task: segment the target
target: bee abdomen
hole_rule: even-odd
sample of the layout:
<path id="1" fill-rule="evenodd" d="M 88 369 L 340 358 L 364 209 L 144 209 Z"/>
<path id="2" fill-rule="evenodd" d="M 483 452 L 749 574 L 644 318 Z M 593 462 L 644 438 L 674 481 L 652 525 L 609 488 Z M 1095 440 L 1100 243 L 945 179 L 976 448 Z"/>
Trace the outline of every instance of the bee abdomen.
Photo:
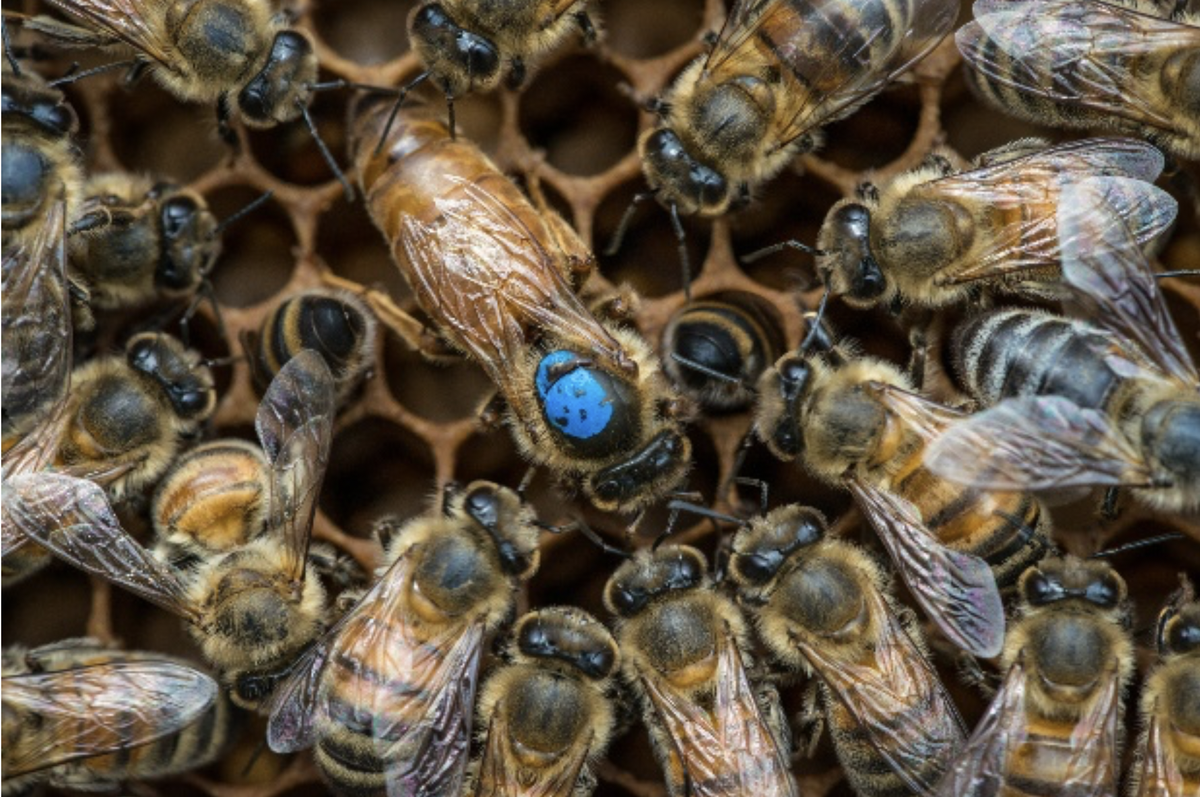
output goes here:
<path id="1" fill-rule="evenodd" d="M 831 734 L 837 755 L 852 786 L 862 797 L 910 797 L 912 790 L 881 754 L 863 729 L 844 707 L 833 698 L 828 689 L 822 687 Z M 925 719 L 926 709 L 932 706 L 927 703 L 919 706 L 899 707 L 890 717 L 895 737 L 904 738 L 905 728 L 914 723 L 921 726 L 940 723 Z M 944 755 L 930 755 L 920 777 L 926 783 L 936 783 L 944 770 Z"/>

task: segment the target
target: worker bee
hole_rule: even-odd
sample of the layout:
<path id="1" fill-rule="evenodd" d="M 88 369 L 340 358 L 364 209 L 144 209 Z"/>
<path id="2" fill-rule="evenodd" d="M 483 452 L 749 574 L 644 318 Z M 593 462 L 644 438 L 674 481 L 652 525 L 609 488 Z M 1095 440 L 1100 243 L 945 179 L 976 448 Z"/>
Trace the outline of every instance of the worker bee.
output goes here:
<path id="1" fill-rule="evenodd" d="M 1028 565 L 1040 559 L 1048 549 L 1048 516 L 1038 501 L 1026 493 L 966 489 L 931 472 L 922 461 L 928 444 L 965 416 L 915 394 L 909 379 L 891 364 L 831 344 L 832 333 L 818 325 L 821 334 L 809 334 L 799 350 L 780 359 L 759 381 L 755 429 L 758 435 L 778 458 L 789 460 L 800 457 L 808 470 L 819 478 L 848 490 L 883 542 L 905 583 L 929 616 L 952 642 L 978 656 L 989 658 L 1001 652 L 1005 621 L 998 585 L 1009 586 Z"/>
<path id="2" fill-rule="evenodd" d="M 996 311 L 966 320 L 954 333 L 954 371 L 964 390 L 989 409 L 948 430 L 929 451 L 929 466 L 949 479 L 992 489 L 1052 490 L 1094 485 L 1132 487 L 1135 498 L 1162 510 L 1191 512 L 1200 507 L 1200 379 L 1147 262 L 1118 207 L 1107 201 L 1103 185 L 1087 180 L 1066 191 L 1057 218 L 1062 241 L 1064 282 L 1073 295 L 1066 306 L 1074 317 L 1066 318 L 1040 311 L 1017 310 Z"/>
<path id="3" fill-rule="evenodd" d="M 162 778 L 206 765 L 220 754 L 228 740 L 234 716 L 213 679 L 180 660 L 159 653 L 108 650 L 92 639 L 71 639 L 33 649 L 9 648 L 3 652 L 2 727 L 3 795 L 24 794 L 40 783 L 73 791 L 110 791 L 126 780 Z"/>
<path id="4" fill-rule="evenodd" d="M 748 292 L 728 291 L 697 299 L 676 311 L 663 331 L 661 348 L 664 371 L 678 388 L 707 410 L 724 411 L 743 409 L 753 402 L 755 385 L 762 372 L 785 352 L 786 344 L 778 313 L 762 299 Z"/>
<path id="5" fill-rule="evenodd" d="M 389 109 L 377 104 L 361 111 L 355 124 L 356 158 L 359 176 L 373 220 L 391 244 L 393 256 L 422 309 L 434 322 L 448 343 L 480 364 L 496 385 L 506 406 L 506 421 L 520 450 L 529 460 L 582 483 L 584 493 L 601 510 L 639 510 L 668 493 L 680 482 L 690 462 L 690 445 L 677 420 L 683 405 L 662 374 L 650 348 L 635 332 L 599 321 L 582 303 L 573 289 L 590 273 L 594 258 L 559 215 L 536 209 L 475 145 L 451 139 L 445 125 L 407 109 L 400 112 L 383 149 L 374 154 Z M 380 317 L 416 347 L 422 346 L 422 324 L 398 311 L 378 308 Z"/>
<path id="6" fill-rule="evenodd" d="M 22 247 L 28 252 L 41 251 L 36 242 L 43 239 L 56 203 L 65 203 L 64 218 L 56 221 L 54 225 L 69 224 L 80 200 L 84 176 L 81 154 L 74 140 L 78 130 L 78 119 L 75 112 L 59 90 L 48 86 L 38 75 L 15 69 L 4 68 L 2 85 L 3 103 L 2 128 L 2 216 L 3 248 Z"/>
<path id="7" fill-rule="evenodd" d="M 979 167 L 955 174 L 945 158 L 936 158 L 878 188 L 867 189 L 860 198 L 840 200 L 828 213 L 818 235 L 816 268 L 830 290 L 854 307 L 886 306 L 899 299 L 934 308 L 963 301 L 984 286 L 1051 299 L 1062 298 L 1059 283 L 1061 254 L 1055 219 L 1067 184 L 1103 174 L 1101 185 L 1126 216 L 1139 243 L 1148 244 L 1172 225 L 1178 205 L 1170 195 L 1151 184 L 1163 170 L 1163 155 L 1151 145 L 1131 139 L 1087 139 L 1044 148 L 1035 138 L 982 155 Z"/>
<path id="8" fill-rule="evenodd" d="M 536 572 L 538 561 L 536 518 L 515 492 L 489 482 L 474 482 L 465 489 L 448 490 L 442 513 L 417 517 L 393 531 L 387 554 L 388 565 L 369 592 L 324 637 L 298 661 L 272 699 L 267 741 L 276 752 L 289 752 L 315 745 L 314 759 L 333 791 L 342 795 L 391 794 L 458 795 L 469 756 L 476 689 L 484 640 L 512 615 L 517 586 Z"/>
<path id="9" fill-rule="evenodd" d="M 481 759 L 472 767 L 473 786 L 464 793 L 478 797 L 498 795 L 545 795 L 549 797 L 588 797 L 597 785 L 589 763 L 604 754 L 615 725 L 615 712 L 607 689 L 620 664 L 618 647 L 607 629 L 586 612 L 572 607 L 550 607 L 524 615 L 512 632 L 512 663 L 494 672 L 483 686 L 479 703 L 479 719 L 485 729 Z"/>
<path id="10" fill-rule="evenodd" d="M 979 797 L 1003 793 L 1112 796 L 1117 793 L 1123 693 L 1133 672 L 1133 649 L 1129 633 L 1130 611 L 1124 580 L 1104 562 L 1050 558 L 1026 571 L 1019 580 L 1020 616 L 1010 629 L 1002 658 L 1005 680 L 960 754 L 939 786 L 938 797 Z"/>
<path id="11" fill-rule="evenodd" d="M 347 398 L 373 363 L 375 339 L 375 316 L 361 299 L 351 292 L 313 289 L 292 296 L 282 301 L 264 320 L 258 335 L 250 344 L 256 375 L 264 382 L 269 381 L 294 354 L 305 349 L 311 349 L 322 355 L 334 376 L 340 402 Z"/>
<path id="12" fill-rule="evenodd" d="M 1118 134 L 1144 136 L 1182 159 L 1200 158 L 1200 90 L 1197 55 L 1200 45 L 1200 17 L 1186 12 L 1170 20 L 1164 18 L 1157 4 L 1143 0 L 1109 3 L 1090 0 L 1054 0 L 1050 2 L 979 0 L 973 6 L 976 19 L 959 30 L 955 39 L 968 66 L 966 78 L 976 93 L 1005 112 L 1034 123 L 1076 129 L 1104 128 Z M 1054 40 L 1055 46 L 1046 48 L 1035 43 Z"/>
<path id="13" fill-rule="evenodd" d="M 734 536 L 729 572 L 774 659 L 790 669 L 819 677 L 819 690 L 839 760 L 855 793 L 868 796 L 931 792 L 966 737 L 957 710 L 933 669 L 917 626 L 897 619 L 898 608 L 888 592 L 888 581 L 875 563 L 856 546 L 827 537 L 825 519 L 814 509 L 786 505 L 751 523 Z"/>
<path id="14" fill-rule="evenodd" d="M 19 530 L 73 565 L 127 589 L 184 619 L 206 658 L 219 670 L 237 705 L 255 709 L 274 684 L 273 677 L 324 630 L 325 592 L 316 574 L 306 564 L 316 502 L 328 457 L 334 407 L 332 376 L 318 354 L 303 351 L 287 364 L 268 390 L 257 415 L 256 428 L 271 468 L 270 503 L 266 533 L 226 554 L 205 559 L 192 573 L 175 570 L 143 548 L 123 529 L 103 491 L 92 482 L 54 473 L 17 476 L 7 481 L 6 509 Z"/>
<path id="15" fill-rule="evenodd" d="M 713 588 L 703 555 L 693 547 L 672 545 L 638 553 L 616 570 L 604 588 L 604 606 L 618 618 L 617 637 L 622 655 L 624 676 L 638 696 L 654 751 L 665 776 L 669 795 L 797 795 L 789 767 L 789 738 L 776 690 L 771 686 L 751 686 L 742 651 L 749 650 L 746 623 L 734 602 Z"/>
<path id="16" fill-rule="evenodd" d="M 903 5 L 880 0 L 766 0 L 737 0 L 710 52 L 687 67 L 656 106 L 660 113 L 659 124 L 642 135 L 638 143 L 643 173 L 657 200 L 674 214 L 718 216 L 749 200 L 751 190 L 783 169 L 797 155 L 814 149 L 820 144 L 820 127 L 850 114 L 924 57 L 950 31 L 959 8 L 954 0 L 917 0 Z"/>
<path id="17" fill-rule="evenodd" d="M 413 84 L 429 77 L 447 97 L 453 115 L 453 100 L 471 92 L 494 90 L 504 78 L 508 88 L 517 89 L 523 85 L 531 68 L 548 53 L 561 45 L 574 28 L 578 28 L 587 43 L 595 42 L 597 35 L 585 0 L 527 0 L 499 5 L 478 4 L 459 0 L 422 2 L 410 15 L 408 22 L 409 41 L 426 69 Z"/>
<path id="18" fill-rule="evenodd" d="M 1194 698 L 1200 691 L 1200 609 L 1191 582 L 1184 577 L 1180 589 L 1173 594 L 1160 614 L 1157 625 L 1157 641 L 1160 663 L 1147 679 L 1141 695 L 1141 732 L 1137 762 L 1131 771 L 1129 793 L 1131 797 L 1179 797 L 1200 793 L 1200 706 Z"/>

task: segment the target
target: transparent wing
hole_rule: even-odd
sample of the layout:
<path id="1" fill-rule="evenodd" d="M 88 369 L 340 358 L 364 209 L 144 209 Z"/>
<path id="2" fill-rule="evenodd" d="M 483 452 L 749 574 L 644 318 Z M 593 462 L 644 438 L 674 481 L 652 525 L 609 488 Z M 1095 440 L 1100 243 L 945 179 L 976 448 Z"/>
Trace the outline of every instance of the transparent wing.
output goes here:
<path id="1" fill-rule="evenodd" d="M 726 633 L 721 638 L 716 677 L 716 695 L 712 714 L 681 695 L 668 685 L 661 685 L 658 676 L 642 675 L 642 683 L 658 715 L 679 752 L 691 794 L 695 797 L 711 797 L 755 794 L 796 795 L 787 760 L 779 749 L 777 740 L 762 716 L 753 690 L 749 683 L 735 641 Z"/>
<path id="2" fill-rule="evenodd" d="M 165 25 L 165 5 L 154 0 L 48 0 L 49 3 L 95 28 L 116 38 L 147 56 L 169 71 L 182 74 L 175 64 L 177 59 Z"/>
<path id="3" fill-rule="evenodd" d="M 629 360 L 619 345 L 581 303 L 536 236 L 522 220 L 487 189 L 460 178 L 453 178 L 459 187 L 452 197 L 437 198 L 439 222 L 430 226 L 410 216 L 401 220 L 400 242 L 413 267 L 408 274 L 415 292 L 440 326 L 466 349 L 504 391 L 529 389 L 527 385 L 509 385 L 512 361 L 525 356 L 529 345 L 540 330 L 565 340 L 578 341 L 583 350 L 608 360 L 617 368 L 625 368 Z"/>
<path id="4" fill-rule="evenodd" d="M 531 782 L 525 773 L 532 771 L 522 763 L 512 759 L 511 749 L 507 742 L 511 734 L 502 702 L 496 704 L 484 745 L 477 787 L 472 797 L 570 797 L 575 790 L 579 776 L 588 758 L 592 736 L 590 731 L 582 742 L 571 747 L 566 756 L 542 768 L 537 778 Z"/>
<path id="5" fill-rule="evenodd" d="M 8 520 L 23 534 L 74 566 L 131 591 L 143 598 L 191 622 L 198 622 L 198 613 L 188 599 L 185 587 L 176 574 L 133 539 L 121 526 L 102 488 L 90 481 L 56 473 L 36 473 L 11 477 L 4 485 L 4 509 Z"/>
<path id="6" fill-rule="evenodd" d="M 955 0 L 904 0 L 894 5 L 878 0 L 851 3 L 840 0 L 738 0 L 705 64 L 705 73 L 717 81 L 743 73 L 742 62 L 757 63 L 764 57 L 779 64 L 779 78 L 786 86 L 778 95 L 786 105 L 776 110 L 774 128 L 769 134 L 771 151 L 781 149 L 810 130 L 841 117 L 882 90 L 890 82 L 916 64 L 950 32 L 959 8 Z"/>
<path id="7" fill-rule="evenodd" d="M 872 589 L 866 596 L 879 629 L 872 662 L 848 662 L 832 657 L 819 645 L 808 645 L 796 637 L 797 645 L 838 699 L 857 721 L 868 739 L 910 789 L 919 794 L 929 794 L 937 784 L 926 780 L 930 761 L 940 761 L 947 768 L 951 757 L 962 747 L 965 736 L 956 708 L 935 672 L 901 626 L 879 594 Z M 914 715 L 923 717 L 919 724 L 907 720 Z"/>
<path id="8" fill-rule="evenodd" d="M 288 361 L 270 383 L 257 412 L 256 428 L 265 454 L 271 466 L 270 529 L 286 541 L 287 560 L 285 570 L 295 582 L 303 578 L 318 497 L 328 462 L 336 404 L 335 382 L 322 356 L 311 350 L 303 350 Z"/>
<path id="9" fill-rule="evenodd" d="M 1140 753 L 1135 777 L 1137 785 L 1136 791 L 1131 792 L 1132 797 L 1185 797 L 1183 778 L 1178 766 L 1173 760 L 1169 752 L 1169 744 L 1163 737 L 1163 732 L 1156 710 L 1151 710 L 1147 733 L 1145 747 Z"/>
<path id="10" fill-rule="evenodd" d="M 217 696 L 217 683 L 205 674 L 180 664 L 160 661 L 109 662 L 56 672 L 17 675 L 3 678 L 3 708 L 42 726 L 39 731 L 4 749 L 5 779 L 76 760 L 136 747 L 172 734 L 191 724 L 212 706 Z"/>
<path id="11" fill-rule="evenodd" d="M 1000 689 L 995 696 L 956 760 L 938 786 L 937 797 L 978 797 L 1000 793 L 1009 754 L 1024 744 L 1029 736 L 1025 706 L 1027 675 L 1019 658 L 1010 668 Z"/>
<path id="12" fill-rule="evenodd" d="M 1111 203 L 1105 183 L 1095 180 L 1085 180 L 1064 188 L 1058 212 L 1059 233 L 1062 243 L 1062 263 L 1064 280 L 1073 290 L 1073 314 L 1136 345 L 1143 357 L 1168 376 L 1188 387 L 1200 385 L 1200 378 L 1172 318 L 1149 264 L 1127 222 L 1127 209 Z"/>
<path id="13" fill-rule="evenodd" d="M 1104 485 L 1151 486 L 1151 469 L 1114 423 L 1102 412 L 1080 407 L 1062 396 L 1008 398 L 995 406 L 951 426 L 926 450 L 925 463 L 936 474 L 953 481 L 989 489 L 1040 491 L 1071 487 Z"/>
<path id="14" fill-rule="evenodd" d="M 1064 782 L 1077 786 L 1080 797 L 1109 797 L 1117 793 L 1119 773 L 1118 756 L 1118 724 L 1120 712 L 1120 686 L 1114 666 L 1101 675 L 1100 690 L 1085 713 L 1080 719 L 1070 737 L 1071 755 L 1066 766 Z"/>
<path id="15" fill-rule="evenodd" d="M 1200 48 L 1200 29 L 1107 3 L 1070 0 L 980 0 L 974 4 L 975 20 L 955 34 L 958 46 L 969 66 L 995 83 L 1038 96 L 1171 131 L 1177 123 L 1162 111 L 1167 107 L 1148 89 L 1149 83 L 1137 74 L 1139 56 L 1177 48 Z"/>
<path id="16" fill-rule="evenodd" d="M 31 247 L 13 247 L 3 252 L 0 291 L 2 301 L 2 327 L 4 344 L 1 348 L 3 405 L 0 409 L 5 434 L 24 430 L 27 425 L 24 420 L 40 410 L 43 415 L 52 415 L 66 397 L 70 371 L 73 328 L 68 300 L 65 242 L 65 203 L 58 201 L 52 204 Z"/>

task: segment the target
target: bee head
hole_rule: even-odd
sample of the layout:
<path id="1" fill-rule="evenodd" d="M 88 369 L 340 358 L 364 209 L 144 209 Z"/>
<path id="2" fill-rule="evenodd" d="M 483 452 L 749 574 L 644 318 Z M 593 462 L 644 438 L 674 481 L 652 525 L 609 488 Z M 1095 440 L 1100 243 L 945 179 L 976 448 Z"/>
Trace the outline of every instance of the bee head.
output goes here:
<path id="1" fill-rule="evenodd" d="M 827 526 L 824 516 L 815 509 L 799 506 L 785 506 L 772 512 L 739 532 L 734 539 L 729 573 L 740 586 L 761 587 L 773 581 L 794 554 L 824 539 Z"/>
<path id="2" fill-rule="evenodd" d="M 619 652 L 615 641 L 607 629 L 585 611 L 571 607 L 551 607 L 527 614 L 518 623 L 514 631 L 516 652 L 521 656 L 536 659 L 555 659 L 568 664 L 591 679 L 602 680 L 612 674 L 618 666 Z"/>
<path id="3" fill-rule="evenodd" d="M 488 90 L 498 83 L 501 70 L 501 58 L 495 44 L 487 38 L 459 26 L 439 3 L 431 2 L 420 6 L 413 12 L 409 22 L 409 35 L 414 47 L 435 82 L 448 97 L 458 97 L 475 90 Z"/>
<path id="4" fill-rule="evenodd" d="M 888 284 L 871 248 L 870 237 L 871 212 L 866 205 L 842 199 L 828 214 L 818 236 L 817 247 L 821 253 L 817 258 L 817 269 L 833 293 L 842 296 L 850 305 L 864 308 L 874 306 L 886 292 Z"/>
<path id="5" fill-rule="evenodd" d="M 1022 576 L 1019 583 L 1020 592 L 1026 603 L 1033 607 L 1041 607 L 1067 600 L 1082 600 L 1102 609 L 1115 609 L 1125 598 L 1126 588 L 1122 579 L 1106 562 L 1086 562 L 1072 558 L 1062 559 L 1050 558 L 1027 570 Z"/>
<path id="6" fill-rule="evenodd" d="M 218 223 L 203 203 L 187 193 L 175 193 L 173 186 L 155 186 L 163 193 L 174 193 L 162 203 L 160 217 L 160 254 L 155 276 L 155 283 L 168 294 L 189 292 L 197 286 L 215 261 L 220 249 L 220 241 L 216 234 Z"/>
<path id="7" fill-rule="evenodd" d="M 780 358 L 773 367 L 764 372 L 758 383 L 759 403 L 755 425 L 759 436 L 777 456 L 787 460 L 794 459 L 804 451 L 804 439 L 801 421 L 801 409 L 810 391 L 813 379 L 814 366 L 806 354 L 795 352 Z"/>
<path id="8" fill-rule="evenodd" d="M 672 592 L 694 589 L 702 586 L 706 580 L 707 564 L 701 552 L 689 546 L 669 545 L 647 552 L 642 552 L 620 566 L 607 583 L 604 593 L 604 604 L 611 613 L 628 618 L 637 614 L 653 601 Z"/>
<path id="9" fill-rule="evenodd" d="M 484 529 L 495 544 L 502 568 L 507 574 L 523 580 L 531 577 L 537 570 L 539 559 L 536 544 L 536 534 L 522 534 L 518 532 L 527 531 L 528 521 L 521 517 L 524 511 L 519 496 L 513 491 L 490 482 L 481 481 L 470 484 L 461 497 L 461 511 Z"/>
<path id="10" fill-rule="evenodd" d="M 237 107 L 241 117 L 249 127 L 265 128 L 296 119 L 301 115 L 303 105 L 308 102 L 309 86 L 316 80 L 318 69 L 317 61 L 311 42 L 302 33 L 288 29 L 276 34 L 265 65 L 237 94 Z"/>
<path id="11" fill-rule="evenodd" d="M 691 450 L 690 441 L 677 429 L 669 428 L 660 432 L 643 446 L 621 461 L 598 471 L 585 481 L 585 490 L 593 504 L 604 511 L 625 511 L 637 509 L 665 495 L 679 483 L 690 464 Z"/>
<path id="12" fill-rule="evenodd" d="M 734 198 L 728 182 L 719 172 L 696 159 L 687 149 L 676 133 L 669 128 L 659 128 L 647 132 L 639 142 L 643 171 L 647 182 L 654 190 L 656 199 L 665 207 L 673 207 L 681 214 L 715 216 L 725 212 Z"/>
<path id="13" fill-rule="evenodd" d="M 154 381 L 163 391 L 178 416 L 186 420 L 201 420 L 209 416 L 217 403 L 211 371 L 205 366 L 196 365 L 189 353 L 178 340 L 169 335 L 157 333 L 141 333 L 131 338 L 126 347 L 126 361 L 132 369 Z"/>
<path id="14" fill-rule="evenodd" d="M 23 116 L 46 133 L 57 138 L 73 134 L 78 129 L 78 118 L 72 107 L 66 103 L 62 94 L 58 90 L 35 83 L 33 78 L 12 76 L 6 73 L 0 96 L 2 96 L 2 112 L 6 117 L 11 113 Z"/>

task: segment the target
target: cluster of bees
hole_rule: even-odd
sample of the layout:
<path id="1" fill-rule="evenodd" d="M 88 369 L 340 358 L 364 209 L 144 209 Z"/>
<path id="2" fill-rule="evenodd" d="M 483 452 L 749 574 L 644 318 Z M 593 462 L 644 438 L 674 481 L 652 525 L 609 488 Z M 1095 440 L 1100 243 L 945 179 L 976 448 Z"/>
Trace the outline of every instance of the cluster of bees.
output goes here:
<path id="1" fill-rule="evenodd" d="M 633 290 L 592 291 L 596 257 L 532 184 L 528 195 L 455 127 L 455 102 L 472 93 L 521 87 L 537 64 L 574 39 L 591 46 L 602 29 L 586 2 L 422 2 L 409 17 L 409 38 L 424 70 L 399 87 L 320 81 L 313 40 L 263 0 L 47 0 L 56 14 L 20 18 L 24 44 L 5 43 L 3 126 L 3 580 L 9 588 L 57 558 L 181 617 L 214 676 L 179 658 L 76 639 L 3 651 L 3 795 L 38 789 L 108 790 L 201 767 L 223 755 L 241 711 L 265 718 L 265 743 L 277 754 L 306 750 L 337 795 L 590 795 L 609 744 L 641 721 L 670 795 L 798 795 L 794 760 L 812 752 L 827 729 L 849 785 L 859 795 L 1200 795 L 1200 601 L 1185 576 L 1152 629 L 1159 660 L 1142 685 L 1133 764 L 1122 773 L 1125 699 L 1135 671 L 1131 604 L 1125 582 L 1106 560 L 1073 558 L 1056 549 L 1050 502 L 1103 490 L 1102 517 L 1117 513 L 1121 496 L 1170 516 L 1200 513 L 1200 376 L 1161 292 L 1154 260 L 1177 220 L 1178 200 L 1154 184 L 1169 164 L 1200 158 L 1200 19 L 1183 7 L 1076 0 L 979 0 L 963 28 L 952 0 L 737 0 L 703 52 L 648 109 L 657 120 L 637 141 L 645 184 L 611 241 L 614 250 L 643 197 L 670 213 L 687 300 L 652 343 L 634 325 L 640 300 Z M 188 322 L 208 299 L 224 228 L 199 193 L 155 177 L 84 172 L 75 113 L 60 89 L 94 69 L 49 81 L 35 70 L 41 47 L 128 51 L 131 81 L 146 72 L 180 100 L 216 104 L 219 134 L 238 145 L 234 129 L 306 122 L 332 172 L 354 192 L 308 111 L 315 92 L 350 91 L 349 172 L 422 317 L 376 286 L 313 289 L 280 300 L 242 346 L 260 391 L 256 439 L 204 439 L 219 399 L 212 362 L 191 346 Z M 744 259 L 808 250 L 824 292 L 793 351 L 769 311 L 748 294 L 693 296 L 684 216 L 718 218 L 747 206 L 771 178 L 822 143 L 822 127 L 846 117 L 912 70 L 952 32 L 977 95 L 1016 116 L 1110 134 L 1057 144 L 1023 138 L 968 161 L 937 146 L 918 167 L 834 203 L 812 245 L 789 239 Z M 596 513 L 634 518 L 623 546 L 601 540 L 582 516 L 559 526 L 539 517 L 520 484 L 447 483 L 434 509 L 378 521 L 379 568 L 364 573 L 312 537 L 339 411 L 364 388 L 381 334 L 392 334 L 435 363 L 466 358 L 495 385 L 480 422 L 510 435 L 522 458 Z M 837 533 L 814 507 L 783 505 L 732 517 L 685 493 L 693 451 L 687 428 L 698 416 L 739 411 L 752 416 L 745 439 L 851 496 L 891 561 Z M 602 589 L 612 629 L 578 606 L 516 610 L 548 533 L 586 536 L 621 562 Z M 906 367 L 868 355 L 829 325 L 830 302 L 906 316 L 914 350 Z M 122 353 L 80 358 L 76 347 L 113 313 L 157 302 L 184 305 L 177 336 L 172 312 L 129 337 Z M 971 730 L 934 667 L 934 653 L 951 653 L 992 702 Z M 687 512 L 725 525 L 715 561 L 670 534 Z M 927 391 L 926 356 L 947 357 L 959 401 L 941 404 Z M 952 306 L 963 315 L 936 352 L 926 334 Z M 807 683 L 801 714 L 788 717 L 778 686 Z M 425 81 L 446 97 L 448 113 L 408 98 Z M 672 520 L 650 543 L 639 526 L 664 504 Z M 154 538 L 145 546 L 125 526 L 130 515 L 148 515 Z M 928 623 L 895 596 L 893 570 Z M 993 660 L 1001 680 L 990 686 L 982 660 Z"/>

